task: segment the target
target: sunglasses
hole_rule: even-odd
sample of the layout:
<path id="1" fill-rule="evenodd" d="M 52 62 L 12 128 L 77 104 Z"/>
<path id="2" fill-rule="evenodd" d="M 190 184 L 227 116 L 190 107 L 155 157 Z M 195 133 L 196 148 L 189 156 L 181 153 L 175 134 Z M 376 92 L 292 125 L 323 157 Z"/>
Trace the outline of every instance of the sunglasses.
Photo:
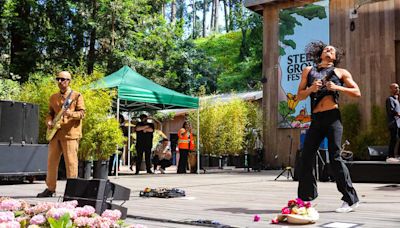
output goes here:
<path id="1" fill-rule="evenodd" d="M 71 79 L 65 78 L 58 78 L 58 76 L 55 80 L 59 82 L 61 81 L 62 82 L 66 81 L 65 80 L 69 81 Z"/>

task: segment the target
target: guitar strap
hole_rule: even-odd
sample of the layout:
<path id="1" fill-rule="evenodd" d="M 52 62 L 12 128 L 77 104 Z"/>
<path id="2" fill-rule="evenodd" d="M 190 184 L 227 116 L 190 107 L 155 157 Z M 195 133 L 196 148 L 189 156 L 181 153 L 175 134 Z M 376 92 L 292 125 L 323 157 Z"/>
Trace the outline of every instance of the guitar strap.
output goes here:
<path id="1" fill-rule="evenodd" d="M 70 102 L 69 101 L 69 100 L 73 92 L 73 90 L 71 90 L 71 91 L 66 98 L 66 99 L 63 104 L 64 109 L 65 108 L 69 108 L 67 107 L 72 103 Z"/>

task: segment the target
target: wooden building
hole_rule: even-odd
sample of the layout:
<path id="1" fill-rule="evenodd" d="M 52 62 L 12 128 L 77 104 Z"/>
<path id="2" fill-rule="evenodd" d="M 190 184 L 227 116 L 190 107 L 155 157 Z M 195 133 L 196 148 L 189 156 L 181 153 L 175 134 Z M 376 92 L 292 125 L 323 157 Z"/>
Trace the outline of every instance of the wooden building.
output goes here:
<path id="1" fill-rule="evenodd" d="M 362 114 L 360 126 L 365 129 L 371 117 L 371 106 L 376 105 L 384 107 L 386 97 L 389 95 L 389 83 L 394 82 L 400 82 L 400 0 L 329 0 L 329 38 L 331 44 L 341 47 L 345 50 L 346 55 L 340 66 L 349 70 L 361 89 L 362 97 L 357 100 L 352 100 L 341 95 L 341 103 L 352 102 L 357 102 Z M 278 96 L 276 92 L 279 85 L 277 68 L 279 53 L 278 41 L 279 25 L 279 13 L 281 9 L 300 6 L 317 1 L 305 0 L 296 1 L 292 0 L 247 0 L 244 5 L 249 9 L 263 15 L 263 69 L 264 85 L 263 89 L 264 131 L 263 137 L 266 150 L 265 158 L 266 164 L 272 167 L 279 167 L 283 164 L 287 165 L 289 148 L 288 135 L 292 135 L 294 140 L 292 153 L 293 159 L 300 142 L 300 129 L 277 129 L 277 122 Z M 355 14 L 354 8 L 358 8 Z"/>

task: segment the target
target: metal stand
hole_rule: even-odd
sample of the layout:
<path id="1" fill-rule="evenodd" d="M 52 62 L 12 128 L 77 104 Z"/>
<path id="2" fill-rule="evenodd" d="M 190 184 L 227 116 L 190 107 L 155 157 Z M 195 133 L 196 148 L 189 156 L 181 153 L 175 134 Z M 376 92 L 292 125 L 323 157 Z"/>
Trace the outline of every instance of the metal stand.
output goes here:
<path id="1" fill-rule="evenodd" d="M 292 145 L 293 139 L 290 134 L 289 136 L 288 134 L 288 138 L 290 138 L 290 142 L 289 153 L 288 162 L 289 166 L 286 166 L 284 169 L 274 180 L 277 180 L 278 178 L 286 173 L 287 174 L 287 178 L 288 180 L 290 176 L 293 180 L 293 176 L 292 167 L 290 166 L 291 162 L 291 157 Z"/>

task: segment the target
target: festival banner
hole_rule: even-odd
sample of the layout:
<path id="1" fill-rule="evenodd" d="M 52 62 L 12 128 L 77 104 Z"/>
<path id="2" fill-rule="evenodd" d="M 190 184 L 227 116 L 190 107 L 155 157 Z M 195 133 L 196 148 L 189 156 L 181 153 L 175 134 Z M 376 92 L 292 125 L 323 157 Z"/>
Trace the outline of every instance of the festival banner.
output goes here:
<path id="1" fill-rule="evenodd" d="M 311 41 L 322 41 L 329 44 L 329 0 L 323 0 L 312 4 L 308 4 L 301 7 L 282 9 L 279 15 L 279 46 L 280 52 L 278 74 L 280 85 L 278 88 L 278 128 L 308 128 L 311 121 L 311 110 L 309 98 L 300 102 L 296 95 L 301 78 L 302 70 L 307 66 L 313 65 L 312 61 L 309 61 L 305 53 L 305 48 Z"/>

